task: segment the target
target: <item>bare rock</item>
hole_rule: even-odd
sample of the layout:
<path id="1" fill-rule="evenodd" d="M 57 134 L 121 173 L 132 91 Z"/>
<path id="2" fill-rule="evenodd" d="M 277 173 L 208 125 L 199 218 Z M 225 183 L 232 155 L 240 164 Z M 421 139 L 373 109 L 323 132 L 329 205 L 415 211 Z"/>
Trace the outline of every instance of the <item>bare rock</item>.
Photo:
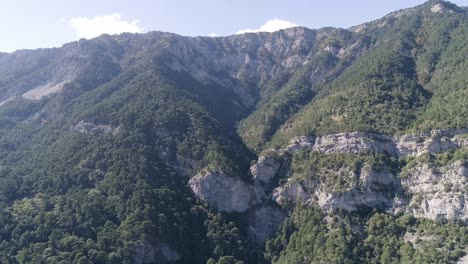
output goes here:
<path id="1" fill-rule="evenodd" d="M 28 91 L 22 95 L 23 98 L 33 100 L 39 100 L 47 96 L 61 92 L 64 88 L 68 81 L 67 81 L 56 83 L 52 82 L 41 86 L 39 86 Z"/>
<path id="2" fill-rule="evenodd" d="M 277 172 L 280 166 L 280 164 L 275 158 L 268 156 L 261 156 L 258 160 L 256 164 L 251 167 L 250 170 L 251 174 L 254 176 L 254 180 L 257 181 L 261 182 L 264 184 L 269 184 L 272 178 L 273 179 Z"/>
<path id="3" fill-rule="evenodd" d="M 358 176 L 350 168 L 344 167 L 337 171 L 328 171 L 324 170 L 316 173 L 326 176 L 332 173 L 343 179 L 348 179 L 349 184 L 345 187 L 336 190 L 334 183 L 326 182 L 326 177 L 320 177 L 325 180 L 301 179 L 293 179 L 275 189 L 272 195 L 272 200 L 281 205 L 290 202 L 299 201 L 305 203 L 314 203 L 326 211 L 337 209 L 342 209 L 350 211 L 356 211 L 360 206 L 385 208 L 389 208 L 394 204 L 393 194 L 400 191 L 399 183 L 397 177 L 388 171 L 384 170 L 375 170 L 366 164 Z"/>
<path id="4" fill-rule="evenodd" d="M 468 264 L 468 254 L 464 256 L 458 260 L 457 264 Z"/>
<path id="5" fill-rule="evenodd" d="M 441 153 L 450 150 L 454 150 L 467 145 L 468 141 L 459 135 L 467 132 L 463 130 L 434 130 L 429 132 L 411 134 L 395 137 L 393 140 L 398 150 L 398 156 L 402 157 L 409 156 L 418 156 L 426 153 L 433 154 Z"/>
<path id="6" fill-rule="evenodd" d="M 273 192 L 271 197 L 273 201 L 274 201 L 279 205 L 283 205 L 289 202 L 294 202 L 298 201 L 303 202 L 309 202 L 315 188 L 315 184 L 314 184 L 309 180 L 289 180 L 287 183 L 276 188 Z"/>
<path id="7" fill-rule="evenodd" d="M 211 172 L 198 174 L 189 181 L 189 184 L 196 197 L 206 202 L 220 211 L 231 212 L 245 212 L 254 203 L 253 198 L 253 188 L 240 179 L 226 175 L 223 171 L 218 172 L 212 171 Z"/>
<path id="8" fill-rule="evenodd" d="M 363 132 L 349 132 L 327 135 L 315 138 L 303 136 L 292 138 L 287 146 L 278 153 L 286 152 L 293 153 L 300 151 L 311 149 L 324 154 L 341 153 L 375 153 L 386 154 L 399 157 L 414 156 L 418 156 L 426 153 L 435 154 L 464 147 L 468 147 L 468 139 L 465 135 L 468 131 L 468 129 L 447 129 L 443 130 L 436 130 L 393 137 Z"/>
<path id="9" fill-rule="evenodd" d="M 361 169 L 360 179 L 359 177 L 360 183 L 364 190 L 379 190 L 381 187 L 399 189 L 400 182 L 397 176 L 387 170 L 374 170 L 371 166 L 367 165 Z"/>
<path id="10" fill-rule="evenodd" d="M 360 207 L 366 206 L 365 207 L 386 209 L 391 207 L 393 203 L 393 199 L 388 198 L 385 193 L 378 192 L 373 190 L 363 191 L 357 189 L 353 189 L 349 191 L 342 193 L 336 193 L 330 192 L 326 190 L 321 190 L 317 191 L 316 195 L 317 199 L 317 203 L 324 211 L 328 211 L 337 209 L 341 209 L 349 211 L 356 211 Z"/>
<path id="11" fill-rule="evenodd" d="M 313 147 L 313 150 L 324 154 L 337 153 L 387 153 L 393 155 L 396 151 L 390 137 L 361 132 L 347 132 L 345 133 L 333 134 L 320 137 L 317 138 Z"/>
<path id="12" fill-rule="evenodd" d="M 443 12 L 445 8 L 444 7 L 441 3 L 438 3 L 434 5 L 431 8 L 431 12 L 437 13 L 441 13 Z"/>
<path id="13" fill-rule="evenodd" d="M 459 161 L 448 166 L 437 168 L 433 168 L 426 164 L 419 164 L 410 170 L 406 178 L 402 180 L 402 185 L 412 197 L 409 204 L 408 211 L 418 217 L 423 217 L 433 219 L 443 218 L 450 219 L 457 219 L 468 220 L 468 206 L 464 205 L 468 202 L 468 195 L 466 191 L 468 187 L 467 181 L 468 173 L 468 168 L 463 162 Z"/>
<path id="14" fill-rule="evenodd" d="M 291 139 L 289 143 L 285 149 L 286 152 L 293 153 L 304 150 L 311 149 L 313 149 L 312 148 L 314 144 L 314 139 L 313 137 L 301 136 L 299 137 L 295 137 Z"/>

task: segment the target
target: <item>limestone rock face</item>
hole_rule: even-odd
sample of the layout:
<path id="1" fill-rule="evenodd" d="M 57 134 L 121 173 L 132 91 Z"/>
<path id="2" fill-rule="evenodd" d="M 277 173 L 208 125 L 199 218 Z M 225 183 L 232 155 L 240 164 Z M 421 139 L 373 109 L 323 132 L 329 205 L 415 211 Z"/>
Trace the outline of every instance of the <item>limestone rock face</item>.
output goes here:
<path id="1" fill-rule="evenodd" d="M 324 154 L 337 153 L 386 153 L 394 155 L 396 151 L 390 137 L 383 136 L 360 132 L 348 132 L 346 133 L 333 134 L 317 138 L 313 147 L 313 150 Z"/>
<path id="2" fill-rule="evenodd" d="M 267 205 L 269 200 L 281 206 L 291 202 L 314 203 L 326 211 L 338 209 L 354 211 L 362 207 L 380 208 L 390 210 L 396 213 L 405 211 L 417 217 L 457 219 L 468 220 L 468 209 L 465 205 L 467 198 L 466 189 L 468 188 L 466 182 L 468 171 L 464 162 L 457 162 L 449 166 L 438 168 L 433 168 L 426 164 L 419 164 L 408 172 L 406 177 L 389 168 L 365 163 L 358 169 L 344 166 L 338 170 L 320 168 L 310 177 L 289 178 L 287 182 L 277 186 L 273 186 L 272 180 L 279 172 L 282 160 L 265 154 L 250 169 L 254 179 L 253 184 L 248 184 L 238 178 L 231 177 L 222 172 L 211 172 L 197 175 L 188 182 L 196 196 L 221 211 L 232 212 L 244 212 L 250 209 L 257 215 L 257 209 Z M 465 134 L 467 130 L 447 129 L 394 137 L 360 132 L 353 132 L 334 134 L 315 138 L 303 136 L 293 138 L 285 149 L 273 150 L 279 155 L 287 155 L 306 150 L 327 154 L 342 153 L 367 154 L 376 153 L 389 155 L 398 158 L 421 155 L 426 153 L 435 154 L 468 147 L 468 140 Z M 264 236 L 259 234 L 256 239 L 260 239 Z"/>
<path id="3" fill-rule="evenodd" d="M 338 190 L 331 184 L 325 181 L 310 179 L 291 179 L 285 184 L 275 189 L 272 195 L 272 200 L 281 205 L 289 201 L 293 202 L 298 201 L 306 203 L 315 203 L 325 211 L 337 209 L 342 209 L 350 211 L 356 210 L 361 206 L 371 207 L 388 208 L 393 205 L 394 194 L 400 192 L 400 188 L 398 178 L 393 174 L 384 170 L 376 170 L 365 164 L 359 175 L 345 167 L 333 173 L 337 174 L 341 178 L 350 180 L 347 186 Z M 333 172 L 323 170 L 316 173 L 326 175 Z M 352 179 L 359 179 L 353 181 Z"/>
<path id="4" fill-rule="evenodd" d="M 258 159 L 257 163 L 250 168 L 251 173 L 254 177 L 254 181 L 259 181 L 267 185 L 276 174 L 280 166 L 280 163 L 275 160 L 275 158 L 267 156 L 262 156 Z"/>
<path id="5" fill-rule="evenodd" d="M 449 130 L 435 130 L 428 132 L 399 136 L 393 139 L 394 142 L 398 151 L 397 155 L 401 157 L 410 156 L 418 156 L 425 153 L 434 154 L 441 153 L 450 150 L 454 150 L 459 148 L 468 146 L 468 141 L 459 135 L 466 133 L 467 129 L 463 130 L 447 129 Z"/>
<path id="6" fill-rule="evenodd" d="M 440 3 L 438 3 L 436 4 L 431 7 L 431 11 L 435 13 L 442 13 L 444 9 L 444 6 Z"/>
<path id="7" fill-rule="evenodd" d="M 400 183 L 398 177 L 386 170 L 380 170 L 378 171 L 373 169 L 369 166 L 364 166 L 361 171 L 360 178 L 360 183 L 364 190 L 377 190 L 382 187 L 388 187 L 388 186 L 392 187 L 397 188 Z"/>
<path id="8" fill-rule="evenodd" d="M 276 202 L 278 205 L 282 205 L 288 202 L 296 202 L 294 201 L 308 202 L 312 196 L 315 189 L 315 184 L 310 180 L 299 180 L 301 181 L 294 180 L 290 180 L 285 184 L 280 186 L 275 189 L 272 194 L 272 200 Z"/>
<path id="9" fill-rule="evenodd" d="M 204 84 L 214 84 L 225 87 L 230 87 L 239 97 L 245 106 L 252 107 L 258 102 L 258 93 L 251 87 L 264 87 L 272 77 L 281 75 L 290 76 L 300 67 L 314 60 L 327 46 L 327 40 L 331 34 L 341 35 L 349 32 L 339 29 L 326 29 L 312 30 L 301 27 L 294 27 L 270 34 L 242 34 L 220 38 L 205 38 L 201 37 L 189 38 L 174 36 L 166 39 L 165 50 L 168 54 L 166 63 L 168 68 L 178 72 L 185 72 L 198 81 Z M 328 51 L 339 59 L 352 60 L 366 49 L 365 42 L 359 39 L 353 39 L 343 38 L 348 40 Z M 318 67 L 307 81 L 313 83 L 331 73 L 327 67 Z"/>
<path id="10" fill-rule="evenodd" d="M 435 154 L 464 147 L 468 147 L 468 139 L 463 134 L 468 133 L 468 129 L 447 129 L 443 130 L 435 130 L 427 132 L 411 134 L 393 137 L 388 136 L 362 132 L 349 132 L 327 135 L 315 138 L 306 136 L 294 137 L 284 149 L 277 151 L 280 153 L 286 152 L 293 153 L 304 150 L 313 150 L 324 154 L 341 153 L 375 153 L 386 154 L 398 157 L 417 156 L 427 153 L 431 154 Z"/>
<path id="11" fill-rule="evenodd" d="M 285 150 L 287 152 L 292 153 L 307 149 L 311 149 L 313 147 L 314 143 L 314 139 L 313 137 L 301 136 L 299 137 L 295 137 L 291 139 Z"/>
<path id="12" fill-rule="evenodd" d="M 448 166 L 437 168 L 433 168 L 426 164 L 419 164 L 410 170 L 406 178 L 402 180 L 402 185 L 411 196 L 408 211 L 418 217 L 423 217 L 433 219 L 439 218 L 468 220 L 468 206 L 466 206 L 468 199 L 468 195 L 466 191 L 468 187 L 468 168 L 463 162 L 459 161 Z"/>
<path id="13" fill-rule="evenodd" d="M 207 203 L 220 211 L 231 212 L 245 212 L 250 207 L 253 202 L 253 188 L 240 179 L 229 176 L 222 171 L 220 172 L 210 172 L 202 174 L 198 174 L 189 181 L 189 184 L 196 197 L 207 202 Z"/>
<path id="14" fill-rule="evenodd" d="M 374 208 L 389 208 L 393 203 L 393 199 L 388 199 L 384 193 L 373 191 L 365 191 L 365 192 L 354 189 L 346 193 L 341 194 L 337 194 L 325 191 L 318 191 L 316 194 L 317 200 L 317 204 L 325 211 L 337 209 L 342 209 L 348 211 L 355 211 L 362 206 Z"/>
<path id="15" fill-rule="evenodd" d="M 441 2 L 433 4 L 431 7 L 430 11 L 434 13 L 445 13 L 443 12 L 453 13 L 464 12 L 463 8 L 453 5 L 447 5 L 447 3 L 443 1 L 441 1 Z"/>

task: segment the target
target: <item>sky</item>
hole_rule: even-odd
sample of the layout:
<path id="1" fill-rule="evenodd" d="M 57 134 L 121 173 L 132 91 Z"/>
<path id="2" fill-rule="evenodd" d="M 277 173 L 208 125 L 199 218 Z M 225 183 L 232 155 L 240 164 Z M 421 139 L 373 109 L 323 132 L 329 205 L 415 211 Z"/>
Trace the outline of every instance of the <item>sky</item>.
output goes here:
<path id="1" fill-rule="evenodd" d="M 425 0 L 281 0 L 78 0 L 0 0 L 0 52 L 10 52 L 20 49 L 30 49 L 52 47 L 58 47 L 65 43 L 84 38 L 92 38 L 104 33 L 113 34 L 124 32 L 144 33 L 150 31 L 164 31 L 191 36 L 222 36 L 247 32 L 266 31 L 273 31 L 297 25 L 313 28 L 329 26 L 345 28 L 379 18 L 390 12 L 424 3 Z M 452 2 L 461 6 L 468 6 L 468 0 L 452 0 Z"/>

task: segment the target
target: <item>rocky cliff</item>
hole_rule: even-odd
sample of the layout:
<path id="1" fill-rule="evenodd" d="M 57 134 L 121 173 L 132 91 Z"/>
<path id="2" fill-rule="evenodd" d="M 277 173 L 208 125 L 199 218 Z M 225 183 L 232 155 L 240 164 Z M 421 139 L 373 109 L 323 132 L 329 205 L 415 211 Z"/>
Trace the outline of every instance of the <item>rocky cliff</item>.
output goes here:
<path id="1" fill-rule="evenodd" d="M 253 203 L 253 188 L 242 180 L 229 176 L 223 172 L 209 172 L 204 174 L 198 174 L 189 181 L 189 184 L 196 197 L 206 202 L 211 206 L 221 211 L 230 212 L 238 212 L 238 213 L 246 211 Z"/>
<path id="2" fill-rule="evenodd" d="M 358 175 L 348 167 L 343 167 L 337 171 L 321 170 L 316 172 L 320 176 L 316 178 L 337 177 L 345 181 L 345 185 L 339 187 L 331 185 L 326 181 L 307 179 L 293 179 L 275 189 L 272 194 L 272 199 L 280 205 L 290 202 L 312 203 L 316 204 L 326 211 L 340 209 L 350 211 L 354 211 L 363 206 L 369 207 L 388 208 L 398 201 L 397 194 L 400 193 L 400 185 L 397 176 L 386 170 L 377 170 L 366 164 Z"/>
<path id="3" fill-rule="evenodd" d="M 366 165 L 357 175 L 347 167 L 331 173 L 338 173 L 340 178 L 347 179 L 359 179 L 338 194 L 333 188 L 327 188 L 322 182 L 318 182 L 308 179 L 290 179 L 284 184 L 275 189 L 272 194 L 272 199 L 280 205 L 288 201 L 314 202 L 326 210 L 338 208 L 348 210 L 355 210 L 360 206 L 377 207 L 391 209 L 395 212 L 406 211 L 418 217 L 423 217 L 433 219 L 442 218 L 467 220 L 468 212 L 465 206 L 468 197 L 466 192 L 467 176 L 466 160 L 461 160 L 447 166 L 439 167 L 425 163 L 419 163 L 407 172 L 392 173 L 388 170 L 377 171 Z M 334 134 L 315 138 L 305 136 L 293 138 L 285 148 L 278 151 L 281 155 L 293 154 L 305 150 L 317 152 L 323 154 L 351 153 L 358 154 L 386 154 L 396 158 L 415 157 L 425 154 L 438 154 L 459 149 L 466 149 L 467 145 L 466 135 L 467 129 L 458 130 L 436 130 L 428 132 L 391 137 L 358 132 Z M 330 171 L 320 171 L 317 173 L 330 175 Z"/>
<path id="4" fill-rule="evenodd" d="M 375 153 L 386 154 L 399 157 L 414 156 L 418 156 L 426 153 L 431 154 L 435 154 L 468 146 L 468 139 L 463 135 L 468 133 L 468 129 L 447 129 L 445 130 L 436 130 L 425 132 L 392 137 L 370 133 L 358 132 L 351 132 L 327 135 L 315 138 L 311 137 L 303 136 L 292 138 L 288 146 L 279 152 L 294 152 L 306 149 L 326 154 L 335 153 Z"/>
<path id="5" fill-rule="evenodd" d="M 424 163 L 419 163 L 408 171 L 401 182 L 404 189 L 410 195 L 409 204 L 406 210 L 416 216 L 434 219 L 455 219 L 468 220 L 468 208 L 467 204 L 468 200 L 468 167 L 466 161 L 458 161 L 450 165 L 439 167 L 432 166 Z"/>

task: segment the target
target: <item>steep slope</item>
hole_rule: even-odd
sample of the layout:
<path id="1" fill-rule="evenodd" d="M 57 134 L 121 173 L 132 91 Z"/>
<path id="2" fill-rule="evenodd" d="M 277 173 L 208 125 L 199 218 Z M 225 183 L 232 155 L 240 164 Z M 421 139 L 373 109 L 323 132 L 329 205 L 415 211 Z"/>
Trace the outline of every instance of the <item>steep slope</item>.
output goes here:
<path id="1" fill-rule="evenodd" d="M 468 126 L 466 107 L 466 58 L 467 51 L 466 44 L 467 13 L 458 7 L 439 1 L 432 1 L 421 6 L 391 14 L 379 20 L 355 27 L 353 30 L 369 36 L 374 44 L 371 49 L 362 56 L 339 77 L 321 91 L 314 100 L 283 126 L 272 141 L 277 144 L 283 144 L 293 137 L 303 135 L 321 135 L 340 132 L 359 131 L 377 132 L 389 135 L 406 131 L 419 131 L 442 128 L 464 128 Z M 440 10 L 433 8 L 439 6 Z"/>
<path id="2" fill-rule="evenodd" d="M 271 81 L 261 86 L 264 91 L 255 111 L 251 114 L 239 124 L 239 132 L 247 145 L 255 150 L 259 150 L 260 146 L 267 142 L 282 123 L 313 98 L 319 88 L 328 83 L 336 77 L 360 55 L 367 47 L 367 42 L 365 38 L 346 30 L 326 28 L 316 31 L 314 39 L 309 40 L 313 45 L 309 54 L 307 54 L 307 59 L 301 67 L 296 68 L 294 72 L 289 79 L 284 79 L 284 75 L 275 75 Z M 278 89 L 278 92 L 272 93 L 272 89 Z M 287 81 L 281 82 L 282 79 Z"/>
<path id="3" fill-rule="evenodd" d="M 453 263 L 463 256 L 468 246 L 466 227 L 467 212 L 466 201 L 468 104 L 467 83 L 468 11 L 447 2 L 432 0 L 423 5 L 389 14 L 381 19 L 348 29 L 327 28 L 316 30 L 299 27 L 271 33 L 256 33 L 213 38 L 185 37 L 170 33 L 124 34 L 74 42 L 58 48 L 0 54 L 0 263 L 211 263 L 322 263 L 412 263 Z"/>
<path id="4" fill-rule="evenodd" d="M 187 94 L 156 73 L 149 71 L 131 76 L 120 76 L 108 83 L 71 101 L 57 119 L 45 121 L 35 119 L 18 125 L 2 135 L 2 206 L 6 206 L 2 220 L 6 221 L 2 226 L 3 253 L 12 250 L 13 254 L 2 255 L 2 263 L 23 262 L 78 261 L 82 258 L 98 263 L 108 260 L 116 262 L 161 261 L 191 259 L 202 262 L 212 255 L 211 242 L 201 243 L 194 236 L 205 236 L 212 226 L 205 226 L 204 221 L 211 217 L 205 209 L 195 207 L 191 192 L 185 186 L 192 169 L 198 171 L 203 168 L 215 169 L 220 167 L 231 173 L 242 171 L 242 166 L 247 167 L 249 160 L 249 151 L 239 149 L 240 144 L 226 136 L 220 124 L 213 118 Z M 52 251 L 47 255 L 41 253 L 48 248 Z M 86 247 L 78 246 L 88 240 Z"/>

